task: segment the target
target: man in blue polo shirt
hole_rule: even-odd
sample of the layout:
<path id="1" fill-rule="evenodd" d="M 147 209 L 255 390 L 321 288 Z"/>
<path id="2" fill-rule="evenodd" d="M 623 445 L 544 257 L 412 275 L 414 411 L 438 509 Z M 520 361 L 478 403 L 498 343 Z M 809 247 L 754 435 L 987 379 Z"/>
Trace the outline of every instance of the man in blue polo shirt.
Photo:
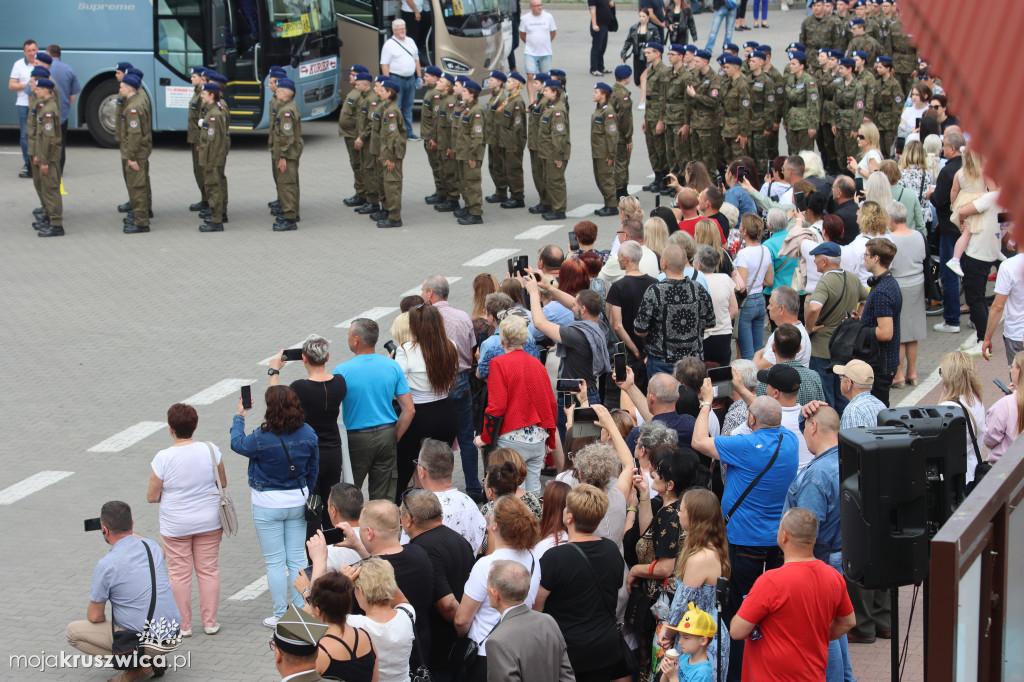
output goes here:
<path id="1" fill-rule="evenodd" d="M 782 408 L 776 399 L 766 396 L 759 397 L 750 403 L 747 424 L 752 433 L 739 435 L 711 437 L 709 433 L 709 418 L 714 391 L 710 378 L 704 380 L 699 394 L 700 406 L 692 439 L 692 446 L 697 452 L 723 462 L 725 486 L 722 501 L 722 509 L 726 519 L 731 567 L 729 602 L 723 613 L 723 622 L 730 622 L 757 578 L 767 570 L 780 567 L 784 556 L 776 543 L 778 530 L 787 491 L 797 472 L 799 457 L 799 442 L 794 432 L 781 426 Z M 743 641 L 733 640 L 729 664 L 729 680 L 741 680 Z"/>
<path id="2" fill-rule="evenodd" d="M 357 318 L 351 322 L 348 338 L 348 347 L 355 357 L 335 367 L 332 373 L 344 376 L 348 392 L 342 402 L 342 417 L 345 424 L 354 483 L 359 488 L 369 474 L 369 498 L 394 500 L 397 490 L 397 441 L 403 436 L 412 420 L 415 411 L 409 387 L 401 367 L 392 359 L 376 354 L 375 346 L 379 338 L 379 325 L 369 318 Z M 396 416 L 392 401 L 397 399 L 402 413 Z"/>

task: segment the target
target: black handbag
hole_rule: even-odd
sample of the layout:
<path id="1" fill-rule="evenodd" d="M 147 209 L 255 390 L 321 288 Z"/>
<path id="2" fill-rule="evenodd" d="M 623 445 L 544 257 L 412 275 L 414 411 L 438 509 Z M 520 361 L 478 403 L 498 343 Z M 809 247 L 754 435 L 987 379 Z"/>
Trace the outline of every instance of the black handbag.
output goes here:
<path id="1" fill-rule="evenodd" d="M 618 633 L 618 637 L 623 658 L 622 659 L 630 674 L 635 675 L 639 670 L 639 661 L 635 653 L 626 641 L 622 629 L 622 624 L 618 622 L 614 607 L 610 607 L 603 593 L 602 594 L 602 603 L 609 613 Z M 586 555 L 576 543 L 569 543 L 581 556 L 589 572 L 594 585 L 596 588 L 599 584 L 596 573 Z"/>
<path id="2" fill-rule="evenodd" d="M 156 593 L 155 565 L 151 551 L 146 543 L 142 540 L 147 556 L 150 570 L 151 582 L 151 598 L 143 633 L 127 629 L 115 630 L 112 605 L 111 612 L 112 645 L 111 650 L 113 668 L 117 670 L 134 670 L 142 667 L 139 658 L 142 648 L 142 636 L 149 631 L 155 611 Z"/>
<path id="3" fill-rule="evenodd" d="M 973 425 L 973 417 L 958 398 L 955 402 L 960 406 L 964 413 L 966 418 L 968 431 L 972 441 L 973 447 L 978 463 L 975 472 L 975 476 L 973 480 L 965 486 L 965 491 L 968 495 L 987 473 L 991 470 L 993 465 L 982 459 Z"/>
<path id="4" fill-rule="evenodd" d="M 308 486 L 309 493 L 306 499 L 305 508 L 305 518 L 309 524 L 314 524 L 319 528 L 321 524 L 323 503 L 320 495 L 313 492 L 313 485 Z M 300 491 L 303 486 L 286 446 L 279 434 L 275 434 L 281 443 L 282 447 L 289 462 L 289 467 L 299 486 Z"/>
<path id="5" fill-rule="evenodd" d="M 423 657 L 423 653 L 420 644 L 419 639 L 416 635 L 415 630 L 415 622 L 409 612 L 404 609 L 395 609 L 405 613 L 410 620 L 413 627 L 413 641 L 415 653 L 420 664 L 414 672 L 411 672 L 410 679 L 411 682 L 432 682 L 433 679 L 429 670 L 426 666 L 427 660 Z"/>

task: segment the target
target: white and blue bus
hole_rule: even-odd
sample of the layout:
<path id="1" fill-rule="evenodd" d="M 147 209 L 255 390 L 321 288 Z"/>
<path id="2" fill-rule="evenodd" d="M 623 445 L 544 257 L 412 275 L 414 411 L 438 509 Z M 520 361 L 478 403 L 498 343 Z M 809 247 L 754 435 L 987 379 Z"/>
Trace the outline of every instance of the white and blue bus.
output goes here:
<path id="1" fill-rule="evenodd" d="M 114 131 L 117 85 L 114 75 L 116 63 L 127 60 L 145 73 L 143 85 L 153 104 L 153 131 L 186 130 L 189 101 L 193 92 L 189 75 L 194 66 L 212 67 L 229 79 L 223 97 L 232 114 L 232 129 L 247 130 L 268 128 L 269 66 L 282 65 L 297 87 L 295 100 L 305 120 L 331 114 L 339 105 L 338 33 L 333 0 L 51 0 L 45 3 L 8 2 L 0 28 L 0 62 L 7 66 L 22 56 L 24 40 L 36 40 L 43 51 L 49 43 L 61 46 L 63 60 L 75 69 L 83 89 L 69 115 L 69 128 L 84 126 L 100 145 L 115 146 Z M 0 125 L 17 125 L 15 107 L 0 105 Z"/>

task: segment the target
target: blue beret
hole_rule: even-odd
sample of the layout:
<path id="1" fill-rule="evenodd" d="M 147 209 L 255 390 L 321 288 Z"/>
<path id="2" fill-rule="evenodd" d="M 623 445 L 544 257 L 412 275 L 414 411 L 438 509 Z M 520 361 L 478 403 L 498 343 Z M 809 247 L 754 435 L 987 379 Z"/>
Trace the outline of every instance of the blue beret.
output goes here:
<path id="1" fill-rule="evenodd" d="M 362 64 L 354 64 L 350 67 L 350 71 L 358 73 L 365 72 L 369 72 L 368 68 Z"/>
<path id="2" fill-rule="evenodd" d="M 632 74 L 632 70 L 630 66 L 624 64 L 616 67 L 614 73 L 614 75 L 617 80 L 621 80 L 628 79 Z"/>
<path id="3" fill-rule="evenodd" d="M 53 81 L 48 78 L 39 78 L 36 82 L 36 88 L 44 88 L 52 90 L 55 86 Z"/>
<path id="4" fill-rule="evenodd" d="M 755 58 L 765 60 L 767 56 L 765 53 L 759 50 L 755 50 L 748 56 L 751 58 Z"/>
<path id="5" fill-rule="evenodd" d="M 450 82 L 448 83 L 454 84 L 457 79 L 455 75 L 446 72 L 440 77 Z"/>
<path id="6" fill-rule="evenodd" d="M 137 89 L 141 87 L 142 80 L 134 74 L 126 74 L 122 79 L 122 83 L 134 88 Z"/>
<path id="7" fill-rule="evenodd" d="M 789 58 L 798 60 L 806 62 L 806 56 L 804 52 L 796 50 L 793 50 L 788 53 Z"/>
<path id="8" fill-rule="evenodd" d="M 390 78 L 387 75 L 381 74 L 374 78 L 375 83 L 381 83 Z"/>
<path id="9" fill-rule="evenodd" d="M 659 52 L 663 52 L 665 47 L 659 42 L 651 41 L 645 44 L 645 49 L 651 49 L 655 50 Z"/>
<path id="10" fill-rule="evenodd" d="M 549 72 L 541 72 L 534 75 L 534 80 L 540 81 L 542 83 L 546 82 L 549 78 Z"/>
<path id="11" fill-rule="evenodd" d="M 844 55 L 844 51 L 837 49 L 831 49 L 829 53 L 830 58 L 841 59 Z"/>
<path id="12" fill-rule="evenodd" d="M 373 77 L 367 72 L 357 72 L 355 76 L 355 81 L 366 81 L 368 82 L 373 80 Z"/>
<path id="13" fill-rule="evenodd" d="M 865 61 L 867 61 L 867 56 L 868 56 L 866 52 L 862 50 L 853 51 L 851 56 L 860 58 Z"/>
<path id="14" fill-rule="evenodd" d="M 851 69 L 855 67 L 856 63 L 853 58 L 847 58 L 845 57 L 838 60 L 840 66 L 846 67 Z"/>
<path id="15" fill-rule="evenodd" d="M 561 82 L 553 78 L 550 79 L 545 82 L 545 87 L 551 88 L 557 90 L 563 89 L 563 86 Z"/>
<path id="16" fill-rule="evenodd" d="M 712 57 L 711 53 L 706 50 L 700 49 L 695 52 L 695 56 L 703 59 L 710 62 Z"/>
<path id="17" fill-rule="evenodd" d="M 204 68 L 202 73 L 203 77 L 209 79 L 211 78 L 211 74 L 215 74 L 217 72 L 212 69 L 208 68 Z M 271 71 L 272 76 L 273 75 L 274 71 Z"/>
<path id="18" fill-rule="evenodd" d="M 53 59 L 47 52 L 41 50 L 36 53 L 35 59 L 44 63 L 48 65 L 52 65 Z"/>
<path id="19" fill-rule="evenodd" d="M 218 83 L 222 85 L 226 85 L 228 81 L 228 78 L 218 72 L 212 70 L 208 72 L 207 78 Z M 280 82 L 280 76 L 279 79 Z"/>
<path id="20" fill-rule="evenodd" d="M 743 47 L 746 48 L 756 49 L 760 46 L 759 45 L 758 41 L 754 40 L 752 40 L 744 43 Z"/>
<path id="21" fill-rule="evenodd" d="M 50 71 L 47 67 L 41 66 L 37 66 L 32 69 L 30 75 L 31 77 L 40 78 L 50 78 Z"/>
<path id="22" fill-rule="evenodd" d="M 522 76 L 519 72 L 513 71 L 508 74 L 508 78 L 515 80 L 525 85 L 526 80 L 524 76 Z"/>
<path id="23" fill-rule="evenodd" d="M 212 83 L 207 83 L 202 86 L 203 91 L 217 92 L 221 92 L 221 85 L 215 82 L 210 82 Z"/>
<path id="24" fill-rule="evenodd" d="M 810 0 L 810 4 L 811 6 L 824 2 L 824 0 Z"/>
<path id="25" fill-rule="evenodd" d="M 893 62 L 892 58 L 884 55 L 876 57 L 876 62 L 888 66 L 892 66 Z"/>
<path id="26" fill-rule="evenodd" d="M 463 87 L 468 90 L 472 92 L 479 93 L 482 89 L 480 85 L 471 79 L 467 78 L 463 81 Z"/>
<path id="27" fill-rule="evenodd" d="M 424 72 L 432 76 L 439 78 L 443 75 L 443 71 L 438 67 L 434 65 L 430 65 L 425 68 Z"/>
<path id="28" fill-rule="evenodd" d="M 858 26 L 856 25 L 864 26 L 866 22 L 865 21 L 864 19 L 859 18 L 855 18 L 850 22 L 852 27 L 853 26 Z"/>
<path id="29" fill-rule="evenodd" d="M 757 49 L 762 52 L 768 55 L 772 54 L 772 46 L 765 44 L 760 44 Z"/>
<path id="30" fill-rule="evenodd" d="M 834 242 L 825 242 L 813 248 L 810 252 L 811 256 L 822 255 L 835 258 L 841 256 L 841 250 L 840 245 Z"/>
<path id="31" fill-rule="evenodd" d="M 831 50 L 830 48 L 823 47 L 818 49 L 818 55 L 823 54 L 827 55 L 830 54 Z"/>
<path id="32" fill-rule="evenodd" d="M 131 74 L 138 76 L 140 80 L 144 78 L 144 74 L 139 68 L 131 67 L 126 73 Z"/>
<path id="33" fill-rule="evenodd" d="M 791 42 L 787 47 L 787 51 L 792 51 L 794 50 L 802 52 L 806 52 L 805 44 L 798 42 Z"/>
<path id="34" fill-rule="evenodd" d="M 603 82 L 599 82 L 594 85 L 595 90 L 601 90 L 609 94 L 612 92 L 612 88 L 607 84 Z"/>
<path id="35" fill-rule="evenodd" d="M 470 79 L 466 76 L 461 74 L 456 76 L 455 75 L 454 83 L 458 83 L 463 84 Z"/>
<path id="36" fill-rule="evenodd" d="M 129 69 L 133 68 L 131 62 L 118 62 L 114 70 L 124 72 L 126 73 Z"/>
<path id="37" fill-rule="evenodd" d="M 684 51 L 689 52 L 695 55 L 699 48 L 695 45 L 691 44 L 686 44 L 684 47 Z"/>
<path id="38" fill-rule="evenodd" d="M 295 82 L 291 79 L 286 77 L 278 79 L 278 88 L 281 89 L 282 88 L 292 90 L 294 93 L 296 90 Z"/>
<path id="39" fill-rule="evenodd" d="M 739 47 L 734 43 L 724 43 L 723 46 L 723 51 L 737 53 L 739 52 Z"/>
<path id="40" fill-rule="evenodd" d="M 725 56 L 729 53 L 724 53 L 715 58 L 719 65 L 720 65 L 724 64 L 724 60 Z"/>
<path id="41" fill-rule="evenodd" d="M 401 88 L 397 82 L 389 78 L 384 79 L 386 80 L 381 81 L 381 86 L 392 90 L 396 92 L 400 92 Z"/>
<path id="42" fill-rule="evenodd" d="M 856 0 L 855 4 L 854 2 L 855 7 L 861 7 L 866 6 L 867 3 L 866 0 Z"/>
<path id="43" fill-rule="evenodd" d="M 686 51 L 684 45 L 676 43 L 672 43 L 669 48 L 669 52 L 673 52 L 682 55 Z"/>
<path id="44" fill-rule="evenodd" d="M 206 70 L 206 68 L 202 66 L 196 66 L 191 68 L 191 74 L 197 74 L 203 76 Z"/>
<path id="45" fill-rule="evenodd" d="M 739 56 L 731 54 L 726 54 L 722 56 L 722 64 L 728 64 L 740 67 L 743 63 L 742 59 Z"/>
<path id="46" fill-rule="evenodd" d="M 492 70 L 489 75 L 490 78 L 494 78 L 502 82 L 507 82 L 507 77 L 504 73 L 499 70 Z"/>
<path id="47" fill-rule="evenodd" d="M 549 69 L 549 75 L 555 77 L 566 78 L 566 72 L 560 69 Z"/>

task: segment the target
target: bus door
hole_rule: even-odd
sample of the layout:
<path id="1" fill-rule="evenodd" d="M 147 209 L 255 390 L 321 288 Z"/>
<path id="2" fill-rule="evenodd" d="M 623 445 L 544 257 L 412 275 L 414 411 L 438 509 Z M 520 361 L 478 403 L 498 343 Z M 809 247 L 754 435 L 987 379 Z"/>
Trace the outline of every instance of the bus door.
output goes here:
<path id="1" fill-rule="evenodd" d="M 259 3 L 248 0 L 209 0 L 211 16 L 210 54 L 213 67 L 229 79 L 222 97 L 231 114 L 231 129 L 250 130 L 258 128 L 263 116 L 263 90 L 256 62 L 257 57 L 261 22 L 265 20 L 260 11 Z"/>
<path id="2" fill-rule="evenodd" d="M 379 72 L 379 57 L 383 37 L 388 33 L 385 29 L 379 28 L 383 20 L 379 2 L 368 0 L 335 0 L 338 34 L 341 43 L 339 51 L 341 73 L 340 94 L 343 98 L 351 88 L 348 79 L 348 69 L 354 64 L 363 63 L 373 75 Z"/>

